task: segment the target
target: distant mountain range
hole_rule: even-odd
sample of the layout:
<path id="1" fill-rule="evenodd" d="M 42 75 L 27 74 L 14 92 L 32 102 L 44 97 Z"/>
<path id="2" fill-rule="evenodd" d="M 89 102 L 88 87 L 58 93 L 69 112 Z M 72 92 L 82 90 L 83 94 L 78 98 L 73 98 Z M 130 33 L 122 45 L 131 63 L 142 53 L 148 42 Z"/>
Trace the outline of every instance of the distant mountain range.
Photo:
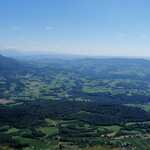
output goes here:
<path id="1" fill-rule="evenodd" d="M 12 71 L 13 69 L 17 69 L 16 70 L 20 68 L 21 66 L 21 64 L 16 60 L 12 58 L 10 58 L 0 55 L 0 73 L 3 69 L 3 72 L 5 70 L 6 71 L 10 71 L 11 70 Z"/>

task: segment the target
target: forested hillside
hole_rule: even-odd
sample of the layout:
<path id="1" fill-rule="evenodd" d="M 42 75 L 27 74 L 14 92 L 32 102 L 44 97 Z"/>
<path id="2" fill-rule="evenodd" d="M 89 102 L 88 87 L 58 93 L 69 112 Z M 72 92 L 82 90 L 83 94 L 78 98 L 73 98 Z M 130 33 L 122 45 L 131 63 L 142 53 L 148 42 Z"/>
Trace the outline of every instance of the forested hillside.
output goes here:
<path id="1" fill-rule="evenodd" d="M 104 58 L 95 59 L 93 58 L 83 58 L 65 59 L 44 57 L 28 59 L 24 59 L 23 61 L 16 60 L 2 56 L 0 58 L 1 63 L 0 64 L 0 88 L 1 90 L 0 97 L 12 100 L 27 101 L 39 99 L 54 100 L 66 100 L 89 101 L 105 102 L 126 103 L 145 103 L 149 102 L 150 90 L 150 60 L 138 59 Z"/>

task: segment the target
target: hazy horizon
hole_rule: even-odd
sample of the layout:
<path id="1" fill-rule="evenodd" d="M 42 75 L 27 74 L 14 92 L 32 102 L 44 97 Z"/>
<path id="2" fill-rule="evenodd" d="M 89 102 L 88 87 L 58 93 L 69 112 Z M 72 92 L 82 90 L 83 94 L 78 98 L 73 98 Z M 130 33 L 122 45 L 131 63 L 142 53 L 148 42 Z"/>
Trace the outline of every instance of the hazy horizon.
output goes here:
<path id="1" fill-rule="evenodd" d="M 28 57 L 28 56 L 30 57 L 35 56 L 33 57 L 39 56 L 37 57 L 42 56 L 40 57 L 44 56 L 51 57 L 51 56 L 55 58 L 70 58 L 68 57 L 73 58 L 122 58 L 129 59 L 127 58 L 136 59 L 150 59 L 150 56 L 142 56 L 144 55 L 139 56 L 133 55 L 134 56 L 130 55 L 108 55 L 94 54 L 90 54 L 72 53 L 59 52 L 53 51 L 44 51 L 40 50 L 42 51 L 30 50 L 25 50 L 9 49 L 0 49 L 0 55 L 2 55 L 7 57 L 22 58 L 22 56 Z"/>
<path id="2" fill-rule="evenodd" d="M 128 0 L 124 1 L 118 0 L 112 0 L 108 1 L 104 0 L 75 0 L 77 1 L 69 0 L 41 0 L 37 1 L 33 0 L 15 0 L 11 1 L 8 0 L 0 2 L 0 16 L 1 20 L 0 25 L 0 49 L 16 49 L 23 52 L 27 52 L 32 51 L 37 53 L 46 52 L 61 54 L 86 55 L 91 56 L 112 56 L 135 57 L 150 57 L 150 21 L 149 19 L 150 15 L 149 4 L 150 6 L 150 1 L 146 0 L 134 0 L 132 1 Z"/>

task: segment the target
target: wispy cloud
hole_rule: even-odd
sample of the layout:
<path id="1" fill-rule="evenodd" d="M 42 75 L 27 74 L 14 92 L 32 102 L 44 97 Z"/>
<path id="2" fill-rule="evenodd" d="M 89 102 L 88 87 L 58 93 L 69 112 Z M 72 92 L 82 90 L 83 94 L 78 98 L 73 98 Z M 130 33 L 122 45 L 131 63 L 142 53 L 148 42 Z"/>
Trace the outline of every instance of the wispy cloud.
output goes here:
<path id="1" fill-rule="evenodd" d="M 146 39 L 150 39 L 150 36 L 147 34 L 143 34 L 139 35 L 140 38 L 145 40 Z"/>
<path id="2" fill-rule="evenodd" d="M 123 39 L 127 39 L 128 37 L 128 33 L 119 33 L 118 32 L 117 37 Z"/>
<path id="3" fill-rule="evenodd" d="M 13 26 L 9 28 L 13 31 L 18 31 L 22 28 L 19 26 Z"/>
<path id="4" fill-rule="evenodd" d="M 45 26 L 45 30 L 48 31 L 53 30 L 55 28 L 52 26 Z"/>

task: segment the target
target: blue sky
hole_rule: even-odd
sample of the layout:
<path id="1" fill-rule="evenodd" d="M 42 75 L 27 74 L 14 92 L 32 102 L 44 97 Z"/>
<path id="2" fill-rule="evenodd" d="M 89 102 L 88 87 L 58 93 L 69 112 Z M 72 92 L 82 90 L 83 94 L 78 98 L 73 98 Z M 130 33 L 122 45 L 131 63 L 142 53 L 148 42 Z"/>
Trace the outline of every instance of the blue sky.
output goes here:
<path id="1" fill-rule="evenodd" d="M 11 48 L 30 51 L 47 51 L 59 53 L 99 55 L 135 56 L 150 56 L 150 0 L 0 0 L 0 49 Z"/>

